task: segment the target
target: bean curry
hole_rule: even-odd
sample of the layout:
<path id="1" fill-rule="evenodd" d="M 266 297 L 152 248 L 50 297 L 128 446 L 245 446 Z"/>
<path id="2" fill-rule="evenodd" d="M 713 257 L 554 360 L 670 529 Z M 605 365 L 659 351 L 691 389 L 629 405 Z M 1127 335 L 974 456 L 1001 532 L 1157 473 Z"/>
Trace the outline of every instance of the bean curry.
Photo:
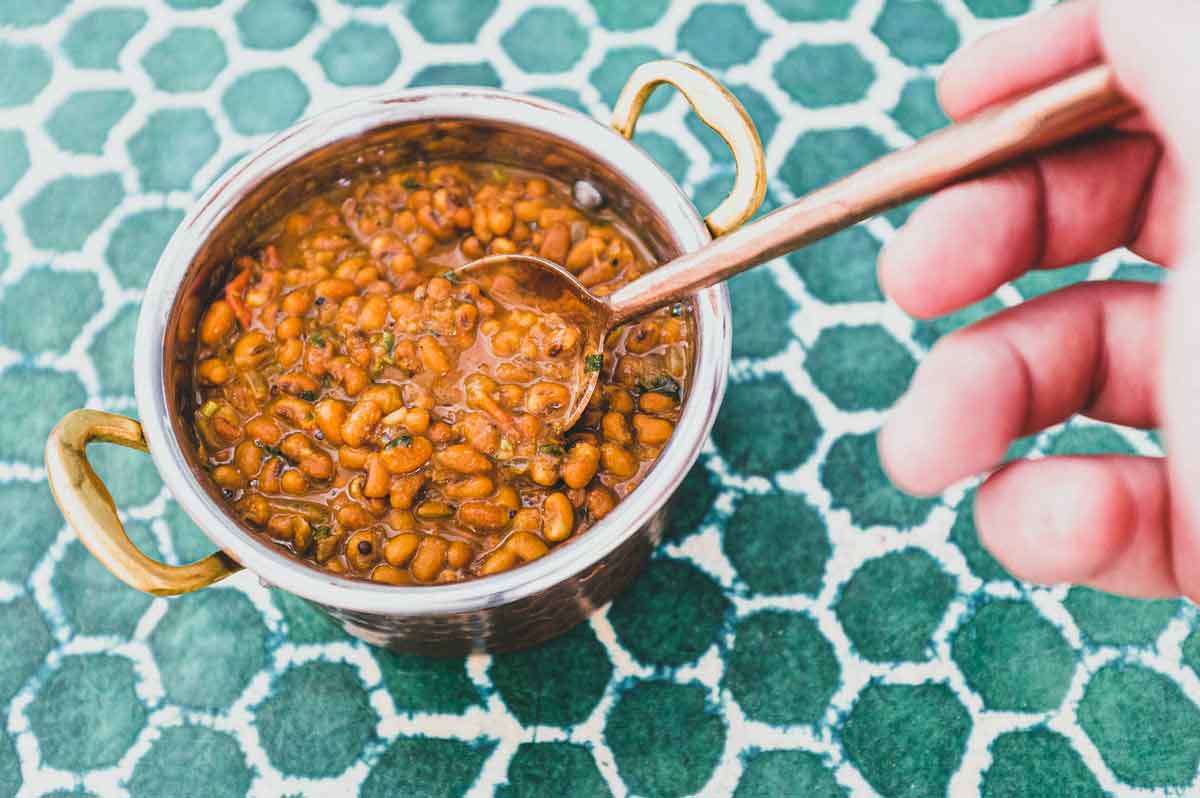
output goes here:
<path id="1" fill-rule="evenodd" d="M 455 274 L 455 268 L 487 254 L 531 253 L 563 264 L 596 294 L 605 295 L 653 268 L 646 249 L 612 211 L 584 211 L 565 184 L 534 173 L 489 164 L 447 162 L 347 180 L 288 214 L 233 264 L 233 276 L 200 319 L 193 372 L 194 428 L 201 458 L 239 518 L 295 555 L 334 573 L 395 585 L 448 583 L 498 573 L 539 558 L 603 518 L 639 483 L 669 438 L 678 419 L 690 361 L 690 309 L 681 304 L 610 333 L 604 353 L 588 352 L 567 307 L 498 302 L 495 295 L 519 293 L 519 275 L 501 273 L 486 287 Z M 568 431 L 559 428 L 577 368 L 600 371 L 600 384 L 582 418 Z"/>

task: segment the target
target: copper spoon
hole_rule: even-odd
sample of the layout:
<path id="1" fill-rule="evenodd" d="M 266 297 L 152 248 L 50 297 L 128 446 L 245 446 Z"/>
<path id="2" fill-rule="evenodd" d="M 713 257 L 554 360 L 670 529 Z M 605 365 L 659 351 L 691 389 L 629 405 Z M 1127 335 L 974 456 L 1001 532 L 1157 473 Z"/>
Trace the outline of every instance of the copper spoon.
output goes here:
<path id="1" fill-rule="evenodd" d="M 560 303 L 567 299 L 573 308 L 566 315 L 584 331 L 584 353 L 601 353 L 608 330 L 650 311 L 683 300 L 699 290 L 725 280 L 752 267 L 826 237 L 878 213 L 1113 122 L 1138 110 L 1119 91 L 1111 68 L 1101 64 L 997 106 L 931 134 L 704 246 L 664 264 L 606 297 L 593 296 L 567 269 L 546 259 L 523 255 L 495 255 L 473 261 L 456 270 L 462 276 L 485 284 L 501 270 L 517 275 L 521 289 Z M 554 425 L 560 430 L 569 429 L 587 407 L 601 372 L 587 367 L 582 356 L 576 370 L 572 404 Z"/>

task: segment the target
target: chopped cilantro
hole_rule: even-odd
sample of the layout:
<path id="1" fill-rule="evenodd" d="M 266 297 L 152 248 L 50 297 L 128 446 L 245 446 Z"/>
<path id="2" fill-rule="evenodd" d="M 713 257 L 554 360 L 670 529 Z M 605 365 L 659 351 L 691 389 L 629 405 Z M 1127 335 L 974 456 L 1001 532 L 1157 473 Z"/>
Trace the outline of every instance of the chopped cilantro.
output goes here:
<path id="1" fill-rule="evenodd" d="M 409 190 L 413 190 L 421 188 L 422 184 L 414 178 L 409 178 L 404 179 L 403 184 L 404 188 Z"/>
<path id="2" fill-rule="evenodd" d="M 411 446 L 413 440 L 411 436 L 406 434 L 401 434 L 387 443 L 384 448 L 387 449 L 395 448 L 397 446 L 402 446 L 407 447 Z"/>
<path id="3" fill-rule="evenodd" d="M 210 418 L 218 412 L 219 406 L 217 402 L 213 400 L 208 400 L 200 407 L 199 412 L 204 416 Z"/>
<path id="4" fill-rule="evenodd" d="M 590 354 L 585 357 L 584 367 L 585 365 L 585 372 L 597 372 L 601 370 L 604 358 L 603 354 Z"/>
<path id="5" fill-rule="evenodd" d="M 325 337 L 319 332 L 315 332 L 309 335 L 309 340 L 314 346 L 321 347 L 325 346 Z"/>
<path id="6" fill-rule="evenodd" d="M 300 398 L 306 400 L 304 401 L 312 402 L 316 401 L 319 397 L 319 393 L 316 391 L 304 391 L 299 394 Z"/>
<path id="7" fill-rule="evenodd" d="M 395 337 L 393 331 L 385 331 L 382 335 L 381 342 L 389 355 L 392 353 L 395 343 Z"/>
<path id="8" fill-rule="evenodd" d="M 683 303 L 675 303 L 671 308 L 670 314 L 674 317 L 682 317 L 684 314 L 684 307 Z"/>
<path id="9" fill-rule="evenodd" d="M 312 533 L 312 538 L 314 542 L 320 541 L 332 534 L 331 529 L 326 526 L 314 526 Z"/>
<path id="10" fill-rule="evenodd" d="M 681 389 L 679 383 L 667 374 L 660 374 L 652 378 L 642 380 L 639 386 L 642 392 L 651 393 L 659 393 L 670 396 L 678 400 L 681 396 Z"/>
<path id="11" fill-rule="evenodd" d="M 457 285 L 461 283 L 461 279 L 454 270 L 448 270 L 441 275 L 441 276 L 453 285 Z"/>
<path id="12" fill-rule="evenodd" d="M 538 451 L 541 453 L 553 456 L 562 456 L 564 452 L 563 448 L 559 445 L 555 443 L 549 443 L 539 446 Z"/>

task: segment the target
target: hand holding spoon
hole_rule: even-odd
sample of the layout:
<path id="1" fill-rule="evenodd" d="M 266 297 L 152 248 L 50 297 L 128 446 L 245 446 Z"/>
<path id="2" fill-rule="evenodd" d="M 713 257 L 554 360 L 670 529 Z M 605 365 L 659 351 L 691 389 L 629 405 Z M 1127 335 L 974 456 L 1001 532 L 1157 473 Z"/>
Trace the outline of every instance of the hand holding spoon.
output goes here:
<path id="1" fill-rule="evenodd" d="M 540 298 L 581 330 L 583 343 L 580 353 L 600 353 L 609 330 L 640 315 L 675 302 L 759 264 L 823 238 L 888 209 L 1113 122 L 1137 110 L 1120 93 L 1110 68 L 1098 65 L 938 131 L 901 150 L 892 153 L 701 248 L 670 261 L 606 297 L 593 296 L 567 269 L 549 260 L 527 255 L 497 255 L 478 259 L 456 270 L 459 275 L 489 288 L 501 272 L 507 276 L 503 283 L 520 289 L 519 303 L 535 308 Z M 576 380 L 570 405 L 557 418 L 558 430 L 568 430 L 585 411 L 600 375 L 582 359 L 573 372 Z"/>

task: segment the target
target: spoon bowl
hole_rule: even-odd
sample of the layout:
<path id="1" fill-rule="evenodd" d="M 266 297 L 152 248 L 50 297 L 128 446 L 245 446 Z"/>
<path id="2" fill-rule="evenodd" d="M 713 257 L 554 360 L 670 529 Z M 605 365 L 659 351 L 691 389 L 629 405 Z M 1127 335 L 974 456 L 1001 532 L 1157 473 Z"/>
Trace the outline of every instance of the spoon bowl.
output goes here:
<path id="1" fill-rule="evenodd" d="M 586 409 L 598 384 L 603 368 L 591 368 L 597 355 L 602 356 L 607 332 L 615 325 L 611 306 L 606 299 L 594 295 L 566 268 L 550 260 L 530 255 L 502 254 L 483 257 L 463 265 L 453 272 L 460 279 L 476 283 L 490 298 L 509 309 L 527 309 L 540 315 L 555 315 L 578 329 L 581 335 L 581 342 L 573 358 L 569 403 L 546 420 L 554 433 L 559 434 L 571 428 Z"/>

